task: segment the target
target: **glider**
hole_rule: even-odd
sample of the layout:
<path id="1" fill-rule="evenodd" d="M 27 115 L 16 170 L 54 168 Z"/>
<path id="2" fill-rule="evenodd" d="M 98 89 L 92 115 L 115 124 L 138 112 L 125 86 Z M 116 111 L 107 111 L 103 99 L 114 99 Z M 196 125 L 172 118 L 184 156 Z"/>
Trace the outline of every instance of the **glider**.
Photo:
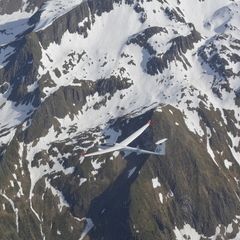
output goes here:
<path id="1" fill-rule="evenodd" d="M 129 146 L 128 145 L 140 135 L 144 132 L 147 127 L 151 124 L 151 121 L 149 121 L 149 122 L 135 132 L 127 138 L 124 140 L 122 142 L 111 145 L 106 145 L 107 148 L 103 149 L 100 149 L 99 151 L 87 154 L 84 154 L 85 157 L 94 156 L 103 154 L 116 151 L 124 150 L 128 150 L 133 152 L 150 154 L 157 155 L 165 155 L 165 143 L 167 140 L 167 138 L 162 139 L 158 141 L 155 143 L 156 145 L 155 151 L 151 151 Z"/>

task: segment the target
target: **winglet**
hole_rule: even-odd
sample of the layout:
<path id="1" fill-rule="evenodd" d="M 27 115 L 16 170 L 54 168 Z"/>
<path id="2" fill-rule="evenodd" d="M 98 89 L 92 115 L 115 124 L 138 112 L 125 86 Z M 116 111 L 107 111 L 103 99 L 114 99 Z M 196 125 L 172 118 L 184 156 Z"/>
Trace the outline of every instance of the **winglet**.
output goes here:
<path id="1" fill-rule="evenodd" d="M 155 144 L 158 145 L 163 143 L 167 141 L 168 139 L 169 138 L 165 138 L 163 139 L 162 139 L 156 142 Z"/>

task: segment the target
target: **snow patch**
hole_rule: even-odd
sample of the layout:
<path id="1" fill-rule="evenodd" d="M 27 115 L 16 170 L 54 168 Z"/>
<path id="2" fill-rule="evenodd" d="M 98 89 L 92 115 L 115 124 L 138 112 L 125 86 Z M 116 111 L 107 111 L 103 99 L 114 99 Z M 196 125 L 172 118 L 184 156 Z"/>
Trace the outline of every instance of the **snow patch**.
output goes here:
<path id="1" fill-rule="evenodd" d="M 0 194 L 2 197 L 3 197 L 9 202 L 11 206 L 13 211 L 14 211 L 15 215 L 15 220 L 17 232 L 19 232 L 19 219 L 18 212 L 18 208 L 16 208 L 14 203 L 7 195 L 2 192 L 2 191 L 1 189 Z"/>
<path id="2" fill-rule="evenodd" d="M 215 159 L 215 155 L 210 145 L 210 138 L 212 137 L 211 130 L 207 127 L 206 126 L 207 133 L 206 131 L 207 137 L 207 150 L 209 154 L 211 157 L 211 158 L 215 164 L 219 167 L 218 164 Z"/>
<path id="3" fill-rule="evenodd" d="M 95 159 L 97 160 L 91 160 L 91 163 L 94 169 L 95 170 L 99 170 L 101 168 L 102 164 L 103 164 L 107 161 L 105 160 L 101 162 L 99 162 L 99 159 Z"/>
<path id="4" fill-rule="evenodd" d="M 161 193 L 159 193 L 159 198 L 161 203 L 163 204 L 163 194 Z"/>
<path id="5" fill-rule="evenodd" d="M 87 178 L 80 178 L 80 181 L 79 186 L 83 185 L 86 181 L 87 183 Z"/>
<path id="6" fill-rule="evenodd" d="M 232 162 L 231 162 L 226 159 L 225 158 L 224 163 L 226 168 L 228 169 L 232 166 Z"/>
<path id="7" fill-rule="evenodd" d="M 161 187 L 161 185 L 159 181 L 158 177 L 154 178 L 153 177 L 152 182 L 153 188 Z"/>
<path id="8" fill-rule="evenodd" d="M 58 197 L 59 201 L 58 206 L 59 211 L 61 212 L 64 206 L 65 207 L 69 208 L 70 207 L 66 200 L 65 199 L 61 191 L 60 191 L 53 187 L 49 181 L 45 179 L 45 183 L 46 189 L 50 189 L 53 195 Z"/>
<path id="9" fill-rule="evenodd" d="M 193 228 L 188 224 L 185 224 L 182 229 L 178 229 L 176 226 L 175 229 L 172 231 L 174 231 L 176 238 L 176 240 L 183 240 L 187 239 L 192 240 L 200 240 L 202 236 L 203 235 L 201 235 Z"/>

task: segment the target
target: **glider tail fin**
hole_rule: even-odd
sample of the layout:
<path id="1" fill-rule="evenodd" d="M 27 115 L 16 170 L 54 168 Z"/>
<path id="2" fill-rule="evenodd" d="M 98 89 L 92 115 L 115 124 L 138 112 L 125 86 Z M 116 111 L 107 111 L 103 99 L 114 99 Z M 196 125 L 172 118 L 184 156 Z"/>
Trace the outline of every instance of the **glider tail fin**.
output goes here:
<path id="1" fill-rule="evenodd" d="M 166 143 L 167 139 L 165 139 L 167 138 L 163 139 L 157 142 L 156 143 L 155 153 L 159 155 L 165 155 L 166 153 Z"/>

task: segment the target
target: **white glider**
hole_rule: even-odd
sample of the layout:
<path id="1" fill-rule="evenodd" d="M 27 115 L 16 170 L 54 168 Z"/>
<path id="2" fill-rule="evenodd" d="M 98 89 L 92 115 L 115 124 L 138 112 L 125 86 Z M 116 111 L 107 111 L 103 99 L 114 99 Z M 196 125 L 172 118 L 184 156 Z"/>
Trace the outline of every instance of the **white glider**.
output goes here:
<path id="1" fill-rule="evenodd" d="M 114 144 L 115 145 L 108 145 L 108 148 L 99 150 L 99 151 L 87 154 L 84 154 L 85 157 L 94 156 L 103 154 L 111 152 L 123 150 L 127 150 L 139 153 L 143 153 L 157 155 L 165 155 L 165 146 L 167 139 L 167 138 L 162 139 L 156 142 L 156 147 L 155 151 L 150 151 L 138 148 L 128 146 L 129 144 L 145 131 L 145 129 L 149 126 L 151 122 L 150 121 L 134 133 L 124 140 L 122 142 Z"/>

